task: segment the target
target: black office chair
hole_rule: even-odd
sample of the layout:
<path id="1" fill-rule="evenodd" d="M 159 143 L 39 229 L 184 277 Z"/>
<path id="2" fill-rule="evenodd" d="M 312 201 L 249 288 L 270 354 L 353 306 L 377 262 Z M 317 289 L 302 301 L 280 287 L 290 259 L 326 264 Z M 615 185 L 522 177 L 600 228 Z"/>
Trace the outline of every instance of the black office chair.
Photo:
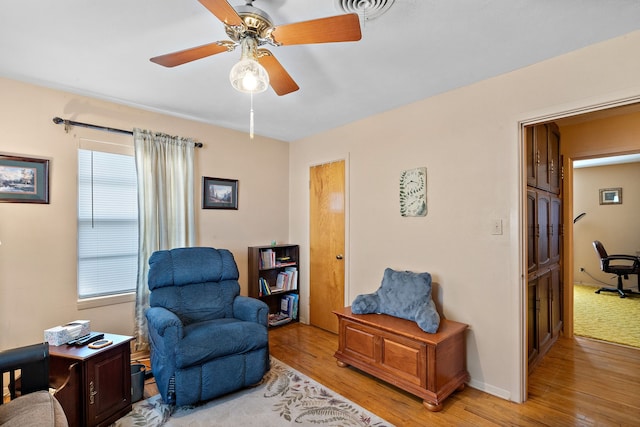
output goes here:
<path id="1" fill-rule="evenodd" d="M 599 294 L 602 291 L 613 292 L 617 292 L 621 298 L 625 298 L 627 293 L 635 293 L 629 289 L 624 289 L 622 278 L 627 279 L 630 274 L 638 275 L 638 290 L 640 293 L 640 257 L 636 256 L 616 254 L 617 255 L 608 255 L 604 247 L 601 242 L 596 240 L 593 245 L 600 258 L 601 269 L 603 272 L 617 274 L 617 288 L 602 287 L 595 292 Z"/>

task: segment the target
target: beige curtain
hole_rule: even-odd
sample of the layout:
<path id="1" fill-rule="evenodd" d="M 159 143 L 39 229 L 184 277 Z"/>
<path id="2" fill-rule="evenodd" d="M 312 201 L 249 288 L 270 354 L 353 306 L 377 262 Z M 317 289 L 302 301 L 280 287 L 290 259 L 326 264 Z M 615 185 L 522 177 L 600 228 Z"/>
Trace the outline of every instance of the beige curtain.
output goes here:
<path id="1" fill-rule="evenodd" d="M 145 312 L 149 305 L 149 292 L 147 284 L 148 268 L 148 260 L 153 251 L 194 246 L 195 240 L 193 159 L 196 141 L 134 128 L 135 155 L 138 185 L 139 224 L 139 249 L 137 286 L 135 310 L 135 334 L 137 351 L 148 349 L 148 332 Z"/>

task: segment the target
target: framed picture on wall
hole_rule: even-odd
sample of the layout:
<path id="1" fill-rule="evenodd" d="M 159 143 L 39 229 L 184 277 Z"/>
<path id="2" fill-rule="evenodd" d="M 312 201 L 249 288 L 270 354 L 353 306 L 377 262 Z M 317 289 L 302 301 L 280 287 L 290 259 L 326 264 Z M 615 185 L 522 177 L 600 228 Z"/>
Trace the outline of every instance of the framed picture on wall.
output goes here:
<path id="1" fill-rule="evenodd" d="M 219 178 L 203 177 L 202 184 L 203 193 L 202 200 L 202 209 L 238 209 L 238 180 L 226 179 Z"/>
<path id="2" fill-rule="evenodd" d="M 600 205 L 618 204 L 622 204 L 622 188 L 610 188 L 606 189 L 599 189 L 599 201 Z"/>
<path id="3" fill-rule="evenodd" d="M 34 203 L 49 204 L 49 160 L 43 159 L 5 155 L 0 155 L 0 202 L 21 203 Z"/>

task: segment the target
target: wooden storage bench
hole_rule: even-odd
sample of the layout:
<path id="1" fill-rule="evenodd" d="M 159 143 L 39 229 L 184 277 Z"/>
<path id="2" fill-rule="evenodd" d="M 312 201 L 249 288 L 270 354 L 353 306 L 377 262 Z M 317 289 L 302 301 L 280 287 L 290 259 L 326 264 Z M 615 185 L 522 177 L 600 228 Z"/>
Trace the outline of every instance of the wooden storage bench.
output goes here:
<path id="1" fill-rule="evenodd" d="M 351 365 L 423 399 L 424 406 L 431 411 L 438 411 L 442 409 L 442 402 L 454 391 L 463 389 L 470 376 L 466 369 L 465 331 L 469 325 L 442 319 L 437 333 L 431 334 L 422 331 L 415 322 L 383 314 L 352 314 L 350 306 L 333 312 L 339 317 L 339 347 L 334 355 L 339 366 L 344 367 Z"/>

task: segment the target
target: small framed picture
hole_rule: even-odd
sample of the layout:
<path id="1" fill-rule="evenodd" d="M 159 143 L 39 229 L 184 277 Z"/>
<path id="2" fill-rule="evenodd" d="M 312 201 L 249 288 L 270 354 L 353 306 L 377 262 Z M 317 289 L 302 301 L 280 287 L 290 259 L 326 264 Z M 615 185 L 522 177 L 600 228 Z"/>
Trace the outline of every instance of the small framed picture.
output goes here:
<path id="1" fill-rule="evenodd" d="M 202 209 L 238 209 L 238 180 L 226 179 L 219 178 L 203 177 L 202 184 L 203 195 L 202 198 Z"/>
<path id="2" fill-rule="evenodd" d="M 49 204 L 49 160 L 33 158 L 4 155 L 0 155 L 0 202 L 21 203 L 34 203 Z"/>
<path id="3" fill-rule="evenodd" d="M 610 188 L 606 189 L 599 189 L 599 204 L 601 205 L 618 204 L 622 204 L 622 188 Z"/>

